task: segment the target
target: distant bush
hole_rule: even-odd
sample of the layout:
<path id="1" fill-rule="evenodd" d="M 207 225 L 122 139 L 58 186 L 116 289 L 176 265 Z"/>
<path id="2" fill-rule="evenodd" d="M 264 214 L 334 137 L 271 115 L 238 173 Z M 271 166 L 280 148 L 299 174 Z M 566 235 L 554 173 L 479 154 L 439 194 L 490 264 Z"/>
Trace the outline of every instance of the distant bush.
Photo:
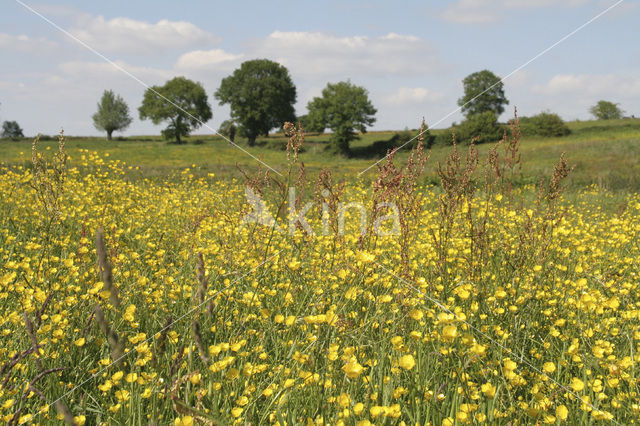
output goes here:
<path id="1" fill-rule="evenodd" d="M 432 145 L 439 146 L 445 146 L 452 145 L 453 137 L 452 133 L 455 125 L 450 128 L 446 129 L 445 130 L 434 135 Z"/>
<path id="2" fill-rule="evenodd" d="M 403 149 L 411 149 L 415 147 L 417 143 L 418 137 L 417 137 L 420 131 L 419 129 L 414 129 L 410 130 L 406 130 L 397 132 L 387 141 L 386 141 L 390 149 L 403 146 Z M 433 145 L 435 138 L 430 132 L 427 128 L 423 133 L 422 137 L 423 139 L 423 143 L 426 148 L 429 148 Z"/>
<path id="3" fill-rule="evenodd" d="M 226 120 L 221 123 L 221 124 L 218 130 L 218 133 L 228 138 L 231 142 L 235 141 L 236 132 L 237 128 L 235 123 L 231 120 Z"/>
<path id="4" fill-rule="evenodd" d="M 549 112 L 543 112 L 531 117 L 521 117 L 519 121 L 521 132 L 524 136 L 559 137 L 568 135 L 572 132 L 565 123 L 557 114 Z"/>
<path id="5" fill-rule="evenodd" d="M 260 139 L 255 142 L 255 146 L 263 147 L 264 148 L 279 151 L 286 151 L 287 145 L 287 139 L 271 138 L 269 139 Z M 299 148 L 299 151 L 301 153 L 306 151 L 306 147 L 304 145 Z"/>
<path id="6" fill-rule="evenodd" d="M 496 115 L 490 111 L 486 111 L 471 116 L 460 124 L 452 127 L 447 133 L 448 144 L 452 143 L 451 133 L 455 132 L 457 143 L 468 144 L 473 140 L 477 144 L 489 142 L 497 142 L 503 137 L 504 127 L 498 123 Z"/>
<path id="7" fill-rule="evenodd" d="M 391 150 L 402 147 L 403 150 L 409 150 L 415 147 L 417 141 L 418 129 L 395 132 L 389 139 L 378 140 L 369 145 L 352 147 L 351 149 L 350 156 L 356 158 L 381 158 L 387 155 Z M 423 145 L 428 148 L 433 145 L 435 138 L 427 129 L 423 134 Z"/>

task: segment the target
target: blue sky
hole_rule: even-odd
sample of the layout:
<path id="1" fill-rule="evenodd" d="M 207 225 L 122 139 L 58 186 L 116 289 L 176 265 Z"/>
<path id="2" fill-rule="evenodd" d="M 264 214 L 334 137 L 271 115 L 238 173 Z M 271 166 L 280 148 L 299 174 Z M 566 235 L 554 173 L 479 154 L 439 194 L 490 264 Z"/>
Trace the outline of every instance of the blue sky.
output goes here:
<path id="1" fill-rule="evenodd" d="M 179 74 L 201 82 L 209 94 L 214 116 L 207 124 L 215 129 L 229 114 L 228 108 L 218 105 L 213 96 L 221 80 L 246 60 L 265 57 L 286 65 L 298 89 L 297 114 L 304 114 L 307 102 L 319 94 L 326 84 L 348 79 L 367 88 L 378 111 L 375 129 L 417 128 L 422 117 L 441 128 L 461 119 L 459 112 L 445 117 L 457 108 L 457 100 L 462 94 L 462 79 L 472 72 L 488 69 L 503 77 L 611 5 L 617 0 L 464 0 L 433 2 L 404 1 L 392 2 L 244 1 L 227 2 L 125 1 L 93 2 L 78 1 L 40 2 L 21 0 L 149 85 L 159 84 Z M 98 135 L 90 120 L 102 91 L 110 88 L 127 100 L 135 121 L 124 135 L 158 133 L 162 127 L 138 119 L 138 110 L 145 88 L 26 9 L 14 0 L 5 0 L 0 18 L 0 121 L 17 120 L 28 135 L 57 133 L 62 128 L 70 135 Z M 619 103 L 626 112 L 640 117 L 640 1 L 627 0 L 504 82 L 510 104 L 501 120 L 507 120 L 517 105 L 520 115 L 531 115 L 547 109 L 560 114 L 565 120 L 589 119 L 588 108 L 602 98 Z M 212 133 L 204 127 L 200 133 Z"/>

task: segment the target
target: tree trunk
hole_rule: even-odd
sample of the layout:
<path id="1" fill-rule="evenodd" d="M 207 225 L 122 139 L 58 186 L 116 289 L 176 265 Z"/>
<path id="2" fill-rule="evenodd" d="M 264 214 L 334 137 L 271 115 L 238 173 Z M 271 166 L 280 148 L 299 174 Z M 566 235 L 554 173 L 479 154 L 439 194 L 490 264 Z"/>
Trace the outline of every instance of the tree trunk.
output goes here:
<path id="1" fill-rule="evenodd" d="M 182 128 L 181 127 L 181 120 L 179 115 L 177 119 L 176 118 L 175 131 L 177 144 L 182 144 L 181 135 Z"/>
<path id="2" fill-rule="evenodd" d="M 112 140 L 112 132 L 114 131 L 110 130 L 107 130 L 107 140 L 110 141 Z"/>
<path id="3" fill-rule="evenodd" d="M 256 136 L 248 136 L 248 146 L 252 147 L 255 146 L 256 138 Z"/>

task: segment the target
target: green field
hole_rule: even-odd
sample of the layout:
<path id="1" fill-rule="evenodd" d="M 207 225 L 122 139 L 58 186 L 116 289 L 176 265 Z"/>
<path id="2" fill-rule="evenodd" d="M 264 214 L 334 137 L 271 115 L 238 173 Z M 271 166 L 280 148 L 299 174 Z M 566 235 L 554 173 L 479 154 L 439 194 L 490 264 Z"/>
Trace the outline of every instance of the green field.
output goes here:
<path id="1" fill-rule="evenodd" d="M 640 188 L 640 119 L 570 122 L 571 135 L 557 138 L 522 138 L 521 147 L 523 161 L 522 178 L 523 183 L 535 183 L 540 177 L 549 175 L 555 162 L 562 152 L 566 152 L 568 160 L 575 168 L 569 179 L 569 187 L 580 188 L 593 184 L 612 190 L 636 190 Z M 112 160 L 120 160 L 132 167 L 131 176 L 166 176 L 194 165 L 194 175 L 205 175 L 213 171 L 218 177 L 240 177 L 236 164 L 245 169 L 256 169 L 257 161 L 226 142 L 220 136 L 196 135 L 188 138 L 186 144 L 178 145 L 166 142 L 159 137 L 147 136 L 134 136 L 107 142 L 104 138 L 86 137 L 70 137 L 67 142 L 67 147 L 72 163 L 79 160 L 80 150 L 85 149 L 106 156 Z M 357 157 L 348 159 L 331 155 L 325 151 L 329 135 L 307 136 L 301 158 L 311 176 L 326 166 L 339 176 L 348 177 L 357 174 L 371 165 L 379 157 L 358 155 L 376 141 L 387 141 L 397 132 L 391 131 L 367 133 L 351 145 Z M 285 170 L 286 158 L 282 149 L 287 141 L 283 135 L 274 135 L 268 138 L 259 139 L 255 147 L 247 147 L 243 140 L 236 141 L 241 147 L 273 168 L 280 171 Z M 0 163 L 9 166 L 28 165 L 30 161 L 30 140 L 19 141 L 0 141 Z M 434 146 L 427 164 L 426 180 L 435 182 L 437 165 L 450 151 L 450 146 Z M 493 144 L 479 145 L 480 156 L 483 157 Z M 56 141 L 41 142 L 43 147 L 56 147 Z M 375 168 L 361 176 L 365 180 L 374 175 Z M 405 148 L 397 157 L 401 160 L 408 154 Z M 446 130 L 432 130 L 436 133 Z"/>

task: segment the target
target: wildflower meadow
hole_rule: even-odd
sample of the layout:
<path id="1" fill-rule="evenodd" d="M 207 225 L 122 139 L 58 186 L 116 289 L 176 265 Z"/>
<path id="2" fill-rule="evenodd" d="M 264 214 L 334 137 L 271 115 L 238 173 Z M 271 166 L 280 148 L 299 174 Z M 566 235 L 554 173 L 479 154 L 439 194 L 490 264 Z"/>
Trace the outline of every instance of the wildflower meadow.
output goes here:
<path id="1" fill-rule="evenodd" d="M 636 365 L 640 344 L 640 194 L 626 193 L 613 209 L 603 207 L 612 194 L 594 185 L 566 194 L 565 183 L 573 164 L 559 155 L 552 173 L 539 181 L 524 184 L 518 179 L 521 161 L 518 124 L 514 121 L 510 132 L 483 156 L 472 145 L 454 146 L 445 161 L 432 162 L 419 137 L 410 156 L 398 159 L 392 154 L 379 164 L 374 179 L 337 179 L 328 168 L 310 177 L 297 153 L 304 144 L 304 129 L 288 123 L 287 168 L 279 176 L 267 170 L 245 171 L 238 177 L 196 174 L 192 167 L 160 177 L 131 178 L 128 164 L 82 149 L 70 158 L 60 135 L 58 150 L 43 150 L 36 139 L 29 163 L 1 167 L 0 184 L 0 420 L 12 424 L 162 424 L 189 425 L 264 424 L 287 425 L 636 424 L 640 419 L 640 379 Z M 422 180 L 426 168 L 437 172 L 437 183 Z"/>

